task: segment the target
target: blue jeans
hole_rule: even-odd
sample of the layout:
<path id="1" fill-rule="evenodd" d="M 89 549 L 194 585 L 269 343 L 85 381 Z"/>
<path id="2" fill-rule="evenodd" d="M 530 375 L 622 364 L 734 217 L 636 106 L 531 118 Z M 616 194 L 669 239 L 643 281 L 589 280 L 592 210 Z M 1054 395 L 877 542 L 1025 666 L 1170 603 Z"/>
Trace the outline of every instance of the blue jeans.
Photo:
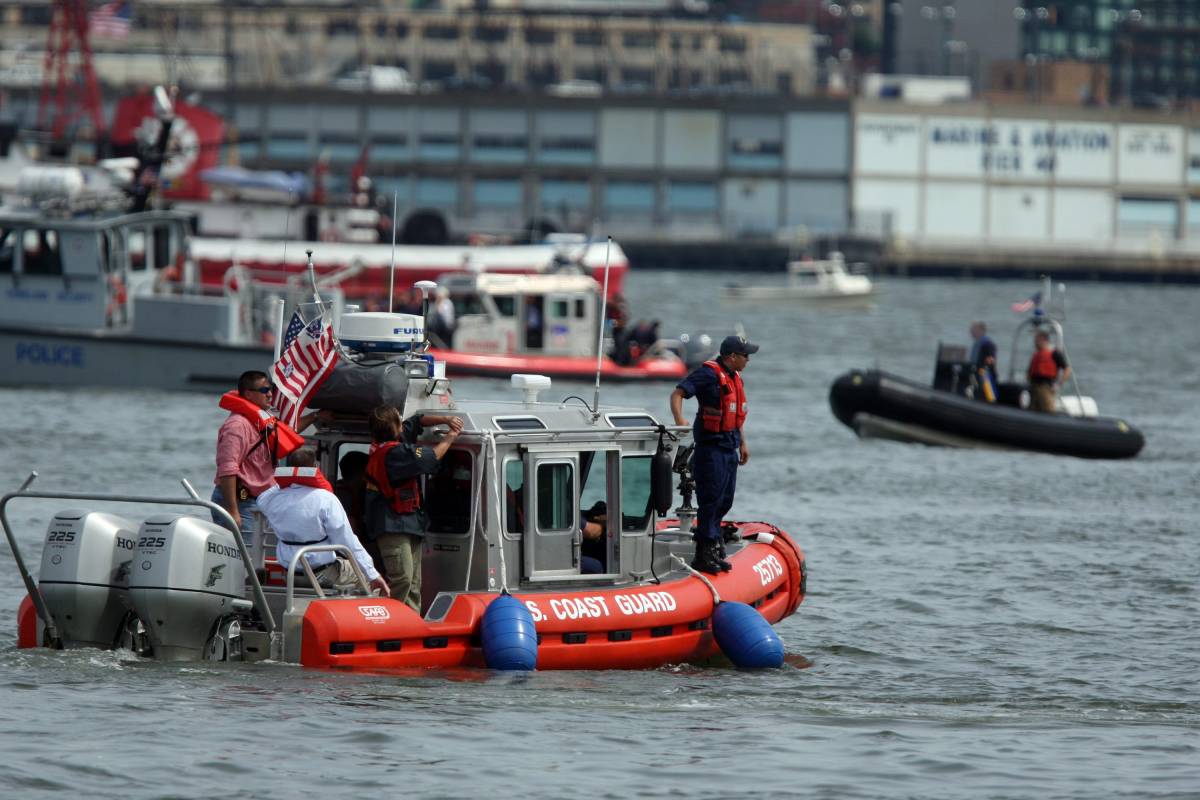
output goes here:
<path id="1" fill-rule="evenodd" d="M 254 499 L 238 502 L 238 509 L 240 518 L 238 522 L 245 543 L 248 548 L 252 543 L 255 531 L 254 522 L 254 514 L 257 510 L 257 505 Z M 224 496 L 219 485 L 215 485 L 211 497 L 211 501 L 223 507 L 225 507 Z M 213 523 L 228 527 L 224 518 L 212 513 Z"/>
<path id="2" fill-rule="evenodd" d="M 706 540 L 721 542 L 720 524 L 732 506 L 734 500 L 738 462 L 738 451 L 715 446 L 696 446 L 692 460 L 692 470 L 696 485 L 696 497 L 698 506 L 697 527 L 693 538 L 698 541 Z"/>

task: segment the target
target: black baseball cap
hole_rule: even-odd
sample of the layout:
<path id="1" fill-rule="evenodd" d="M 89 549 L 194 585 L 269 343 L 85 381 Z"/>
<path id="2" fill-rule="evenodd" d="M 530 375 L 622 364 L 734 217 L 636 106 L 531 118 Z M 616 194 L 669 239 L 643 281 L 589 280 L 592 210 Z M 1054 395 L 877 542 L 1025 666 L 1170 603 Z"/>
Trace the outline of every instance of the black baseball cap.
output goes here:
<path id="1" fill-rule="evenodd" d="M 725 338 L 720 345 L 720 355 L 724 356 L 732 353 L 751 354 L 755 353 L 760 349 L 759 345 L 751 343 L 745 336 L 732 335 Z"/>

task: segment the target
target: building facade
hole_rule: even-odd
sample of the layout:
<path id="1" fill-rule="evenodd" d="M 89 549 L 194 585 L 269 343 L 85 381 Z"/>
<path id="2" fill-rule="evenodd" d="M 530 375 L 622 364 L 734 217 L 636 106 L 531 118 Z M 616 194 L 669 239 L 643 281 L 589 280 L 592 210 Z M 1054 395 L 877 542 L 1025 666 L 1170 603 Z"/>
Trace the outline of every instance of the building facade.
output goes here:
<path id="1" fill-rule="evenodd" d="M 463 88 L 526 91 L 572 82 L 586 82 L 602 92 L 632 94 L 753 93 L 790 96 L 811 95 L 816 77 L 812 29 L 802 25 L 743 23 L 679 17 L 528 13 L 519 9 L 427 11 L 410 9 L 406 3 L 322 4 L 318 2 L 255 4 L 188 3 L 181 0 L 139 0 L 128 38 L 92 37 L 99 79 L 110 85 L 168 81 L 189 89 L 322 87 L 352 70 L 373 66 L 402 67 L 416 84 L 431 91 Z M 1 0 L 0 5 L 0 53 L 41 55 L 49 28 L 51 4 L 46 0 Z"/>
<path id="2" fill-rule="evenodd" d="M 1068 59 L 1106 63 L 1110 73 L 1109 93 L 1114 102 L 1150 108 L 1187 105 L 1200 96 L 1200 0 L 1059 0 L 1055 3 L 1024 0 L 1020 13 L 1022 55 L 1032 60 L 1057 60 Z"/>
<path id="3" fill-rule="evenodd" d="M 1031 250 L 1104 254 L 1115 250 L 1152 254 L 1200 250 L 1200 119 L 1173 118 L 1155 114 L 1084 109 L 971 105 L 921 109 L 862 103 L 855 109 L 852 204 L 860 229 L 874 225 L 901 248 L 971 248 L 977 251 Z"/>

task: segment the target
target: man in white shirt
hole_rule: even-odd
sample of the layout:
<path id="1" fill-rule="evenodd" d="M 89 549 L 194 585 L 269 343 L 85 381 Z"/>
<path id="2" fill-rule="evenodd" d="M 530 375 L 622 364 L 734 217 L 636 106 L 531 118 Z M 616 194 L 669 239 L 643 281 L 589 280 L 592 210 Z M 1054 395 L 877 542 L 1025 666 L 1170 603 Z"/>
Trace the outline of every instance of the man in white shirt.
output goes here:
<path id="1" fill-rule="evenodd" d="M 311 449 L 304 448 L 289 458 L 293 466 L 277 468 L 274 484 L 258 496 L 258 508 L 266 517 L 277 537 L 276 559 L 286 569 L 292 568 L 296 552 L 304 546 L 318 544 L 340 544 L 349 547 L 355 560 L 369 579 L 371 587 L 380 591 L 384 597 L 389 596 L 389 586 L 376 569 L 372 559 L 353 532 L 345 511 L 325 478 L 315 466 L 315 456 Z M 328 551 L 309 552 L 306 558 L 321 586 L 327 588 L 354 585 L 355 579 L 353 567 L 348 560 Z"/>

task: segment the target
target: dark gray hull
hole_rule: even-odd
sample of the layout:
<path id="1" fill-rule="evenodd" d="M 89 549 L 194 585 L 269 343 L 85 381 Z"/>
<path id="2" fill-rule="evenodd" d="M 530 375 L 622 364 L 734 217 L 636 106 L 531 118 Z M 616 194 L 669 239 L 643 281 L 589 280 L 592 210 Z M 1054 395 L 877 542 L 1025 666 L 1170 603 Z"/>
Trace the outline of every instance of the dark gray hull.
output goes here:
<path id="1" fill-rule="evenodd" d="M 224 391 L 234 386 L 240 373 L 250 369 L 269 370 L 274 352 L 266 346 L 235 346 L 212 343 L 193 343 L 150 339 L 124 335 L 108 335 L 47 329 L 0 327 L 0 386 L 76 386 L 148 388 L 176 391 Z"/>
<path id="2" fill-rule="evenodd" d="M 1143 434 L 1123 420 L 1111 417 L 1075 418 L 1060 414 L 1047 414 L 973 400 L 947 391 L 940 391 L 879 370 L 853 370 L 836 379 L 829 394 L 831 410 L 840 421 L 861 435 L 880 436 L 897 440 L 949 446 L 989 446 L 1005 449 L 1028 450 L 1087 458 L 1115 459 L 1135 457 L 1145 444 Z"/>

